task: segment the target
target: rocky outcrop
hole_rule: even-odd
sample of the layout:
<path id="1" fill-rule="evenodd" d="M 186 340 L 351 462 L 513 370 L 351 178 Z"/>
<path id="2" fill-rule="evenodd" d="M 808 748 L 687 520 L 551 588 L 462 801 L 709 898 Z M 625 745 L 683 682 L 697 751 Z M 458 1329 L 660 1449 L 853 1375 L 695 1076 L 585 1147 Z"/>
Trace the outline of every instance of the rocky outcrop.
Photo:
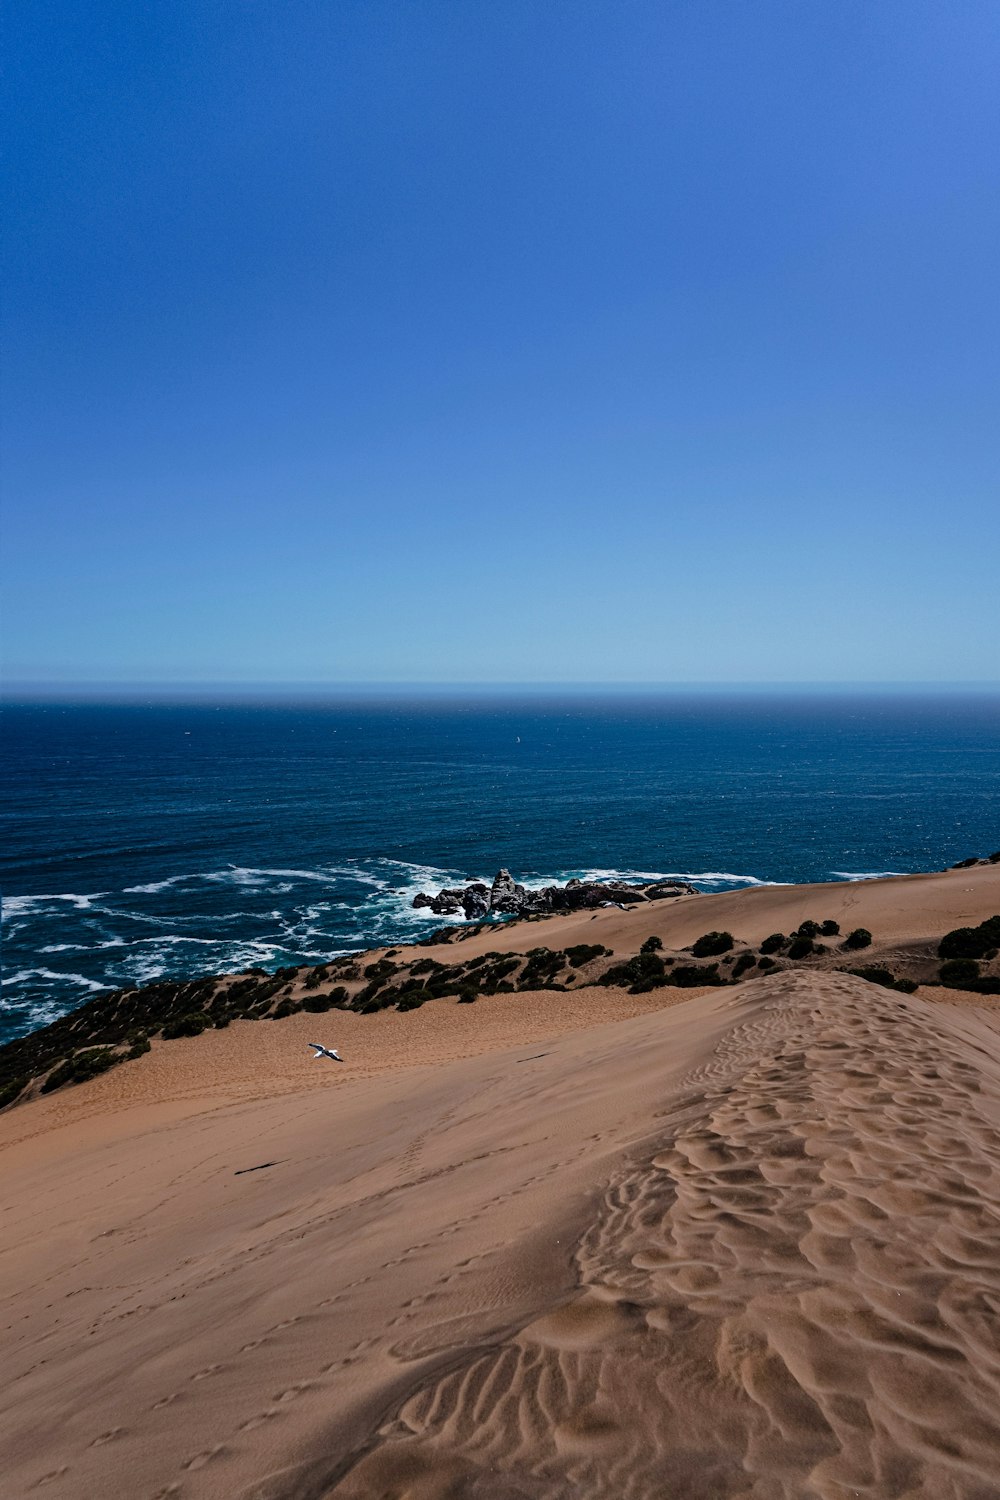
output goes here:
<path id="1" fill-rule="evenodd" d="M 617 880 L 597 881 L 570 880 L 564 885 L 551 885 L 536 889 L 529 889 L 515 880 L 508 870 L 500 869 L 489 888 L 483 882 L 474 882 L 462 888 L 443 888 L 435 894 L 420 892 L 414 898 L 412 904 L 417 909 L 425 908 L 437 915 L 463 915 L 470 920 L 479 920 L 491 916 L 521 916 L 550 913 L 563 913 L 612 905 L 627 906 L 649 901 L 696 893 L 695 888 L 686 882 L 677 881 L 636 884 Z"/>

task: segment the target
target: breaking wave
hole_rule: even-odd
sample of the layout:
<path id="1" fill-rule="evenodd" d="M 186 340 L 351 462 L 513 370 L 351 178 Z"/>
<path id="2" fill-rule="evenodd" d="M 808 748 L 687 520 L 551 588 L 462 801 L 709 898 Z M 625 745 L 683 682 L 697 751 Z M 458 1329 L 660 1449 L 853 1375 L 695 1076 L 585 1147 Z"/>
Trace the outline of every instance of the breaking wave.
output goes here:
<path id="1" fill-rule="evenodd" d="M 489 886 L 495 873 L 383 858 L 360 862 L 342 861 L 312 868 L 232 865 L 184 872 L 110 891 L 12 897 L 4 903 L 4 935 L 9 950 L 23 960 L 4 980 L 0 1010 L 0 1040 L 49 1021 L 80 1003 L 85 994 L 148 983 L 163 978 L 328 960 L 340 954 L 386 943 L 415 940 L 437 926 L 463 923 L 463 916 L 443 917 L 411 905 L 416 892 L 481 880 Z M 575 878 L 649 882 L 679 878 L 706 890 L 772 884 L 754 875 L 714 871 L 682 872 L 626 868 L 566 868 L 515 876 L 531 888 Z M 219 897 L 227 890 L 241 892 L 236 910 Z"/>

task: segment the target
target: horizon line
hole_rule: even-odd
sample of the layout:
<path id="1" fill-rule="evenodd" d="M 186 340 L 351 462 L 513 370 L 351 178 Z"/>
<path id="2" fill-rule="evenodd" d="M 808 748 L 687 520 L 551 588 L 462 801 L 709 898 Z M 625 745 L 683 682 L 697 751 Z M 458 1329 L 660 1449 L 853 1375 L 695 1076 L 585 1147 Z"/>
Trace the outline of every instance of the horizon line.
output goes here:
<path id="1" fill-rule="evenodd" d="M 296 697 L 338 699 L 353 697 L 402 696 L 463 696 L 563 694 L 599 693 L 607 695 L 781 693 L 1000 693 L 1000 679 L 936 680 L 864 679 L 646 680 L 472 680 L 436 681 L 362 679 L 330 681 L 304 680 L 185 680 L 135 681 L 37 679 L 0 683 L 0 703 L 11 705 L 47 702 L 106 702 L 206 697 L 287 699 Z"/>

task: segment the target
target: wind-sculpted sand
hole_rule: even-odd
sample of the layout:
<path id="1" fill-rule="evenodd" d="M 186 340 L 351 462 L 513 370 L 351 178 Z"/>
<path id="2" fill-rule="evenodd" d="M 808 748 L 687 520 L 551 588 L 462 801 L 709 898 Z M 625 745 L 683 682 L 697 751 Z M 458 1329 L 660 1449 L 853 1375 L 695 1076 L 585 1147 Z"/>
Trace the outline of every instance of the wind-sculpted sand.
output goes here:
<path id="1" fill-rule="evenodd" d="M 0 1409 L 0 1465 L 11 1496 L 280 1500 L 690 1500 L 891 1497 L 907 1500 L 997 1500 L 1000 1465 L 1000 1043 L 994 1014 L 929 1004 L 844 975 L 793 973 L 716 992 L 660 1012 L 555 1037 L 548 1043 L 198 1114 L 32 1166 L 12 1146 L 5 1176 L 5 1392 Z"/>

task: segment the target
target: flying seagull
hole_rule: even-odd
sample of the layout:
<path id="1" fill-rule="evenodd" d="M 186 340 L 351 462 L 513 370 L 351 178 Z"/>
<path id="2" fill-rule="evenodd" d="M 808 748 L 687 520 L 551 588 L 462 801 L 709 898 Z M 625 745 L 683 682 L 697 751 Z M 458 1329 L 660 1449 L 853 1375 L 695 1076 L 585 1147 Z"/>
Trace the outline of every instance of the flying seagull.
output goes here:
<path id="1" fill-rule="evenodd" d="M 324 1057 L 339 1062 L 343 1061 L 337 1050 L 328 1048 L 320 1044 L 311 1043 L 307 1044 L 314 1049 L 314 1057 L 317 1059 Z"/>

